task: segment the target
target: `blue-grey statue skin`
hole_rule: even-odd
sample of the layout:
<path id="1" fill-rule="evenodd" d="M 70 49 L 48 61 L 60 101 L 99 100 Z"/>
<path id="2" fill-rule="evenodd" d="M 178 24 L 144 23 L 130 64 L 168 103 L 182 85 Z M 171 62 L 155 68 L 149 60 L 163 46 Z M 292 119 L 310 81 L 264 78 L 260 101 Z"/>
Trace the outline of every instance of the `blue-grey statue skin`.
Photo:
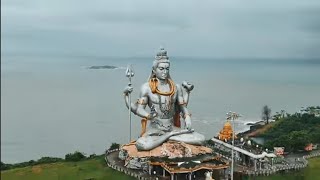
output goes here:
<path id="1" fill-rule="evenodd" d="M 131 111 L 135 114 L 143 118 L 148 117 L 149 125 L 143 136 L 137 139 L 136 146 L 138 150 L 150 150 L 161 145 L 163 143 L 168 140 L 172 140 L 200 146 L 205 141 L 205 137 L 203 135 L 196 132 L 191 128 L 191 115 L 188 110 L 187 106 L 189 99 L 189 94 L 194 86 L 184 80 L 181 86 L 175 83 L 175 93 L 171 96 L 161 95 L 157 93 L 153 93 L 148 82 L 144 83 L 141 87 L 140 96 L 137 103 L 131 103 Z M 156 78 L 158 82 L 157 89 L 161 92 L 169 92 L 172 88 L 169 83 L 171 79 L 169 72 L 170 70 L 170 62 L 166 52 L 162 47 L 154 61 L 151 74 L 149 80 L 152 78 Z M 174 116 L 176 111 L 181 112 L 184 120 L 184 129 L 180 128 L 174 126 Z M 133 90 L 132 86 L 127 86 L 124 91 L 126 105 L 129 109 L 129 100 L 128 96 Z M 150 107 L 151 112 L 145 110 L 146 106 Z"/>

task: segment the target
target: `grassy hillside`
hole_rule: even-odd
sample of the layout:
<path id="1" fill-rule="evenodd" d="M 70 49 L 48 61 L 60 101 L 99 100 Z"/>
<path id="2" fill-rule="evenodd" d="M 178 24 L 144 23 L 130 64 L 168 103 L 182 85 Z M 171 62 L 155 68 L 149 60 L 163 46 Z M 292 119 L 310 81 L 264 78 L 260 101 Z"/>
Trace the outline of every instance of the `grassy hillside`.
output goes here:
<path id="1" fill-rule="evenodd" d="M 22 179 L 27 180 L 55 180 L 68 179 L 72 180 L 85 179 L 106 179 L 129 180 L 133 180 L 134 178 L 128 176 L 114 170 L 110 168 L 106 167 L 103 157 L 104 156 L 100 156 L 95 158 L 87 160 L 76 162 L 61 162 L 49 164 L 43 164 L 39 165 L 13 169 L 4 171 L 1 171 L 1 180 L 20 180 Z"/>
<path id="2" fill-rule="evenodd" d="M 11 169 L 12 170 L 1 171 L 1 179 L 4 180 L 44 180 L 62 180 L 66 179 L 71 180 L 75 179 L 76 180 L 80 179 L 85 180 L 93 179 L 98 180 L 110 179 L 125 180 L 133 180 L 134 178 L 125 175 L 121 173 L 107 167 L 106 166 L 102 156 L 92 159 L 76 162 L 61 162 L 49 164 L 44 164 L 33 166 L 21 168 Z M 308 167 L 300 171 L 295 172 L 291 171 L 285 174 L 276 174 L 271 176 L 267 176 L 247 178 L 250 180 L 286 180 L 320 180 L 320 157 L 315 158 L 309 159 L 309 163 Z"/>
<path id="3" fill-rule="evenodd" d="M 265 144 L 266 148 L 273 149 L 273 147 L 280 146 L 280 147 L 284 146 L 286 151 L 293 152 L 300 151 L 298 150 L 303 150 L 306 145 L 310 143 L 320 143 L 320 117 L 316 117 L 315 115 L 311 114 L 303 114 L 298 113 L 291 115 L 288 114 L 287 117 L 282 118 L 272 124 L 274 124 L 268 130 L 260 134 L 260 136 L 266 138 L 266 142 Z"/>

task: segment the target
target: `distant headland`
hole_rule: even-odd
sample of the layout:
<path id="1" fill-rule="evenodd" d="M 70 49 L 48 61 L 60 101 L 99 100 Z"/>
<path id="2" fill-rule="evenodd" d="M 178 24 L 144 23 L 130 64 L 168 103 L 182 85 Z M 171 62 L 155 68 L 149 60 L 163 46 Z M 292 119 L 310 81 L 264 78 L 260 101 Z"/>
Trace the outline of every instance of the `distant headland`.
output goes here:
<path id="1" fill-rule="evenodd" d="M 101 66 L 91 66 L 87 68 L 89 69 L 116 69 L 119 67 L 107 65 L 103 65 Z"/>

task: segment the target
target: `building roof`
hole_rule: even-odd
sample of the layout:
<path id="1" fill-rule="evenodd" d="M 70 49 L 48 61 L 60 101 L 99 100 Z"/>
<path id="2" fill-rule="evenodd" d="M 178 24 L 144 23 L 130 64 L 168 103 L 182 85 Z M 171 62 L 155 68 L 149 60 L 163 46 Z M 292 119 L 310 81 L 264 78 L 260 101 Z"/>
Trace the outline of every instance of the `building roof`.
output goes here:
<path id="1" fill-rule="evenodd" d="M 198 161 L 188 161 L 180 162 L 172 164 L 173 163 L 159 162 L 150 162 L 151 165 L 158 165 L 165 169 L 167 172 L 172 173 L 187 173 L 197 171 L 203 169 L 211 170 L 216 169 L 224 169 L 229 167 L 229 164 L 222 161 L 218 159 L 214 158 L 210 159 L 212 160 L 202 161 L 204 162 Z"/>

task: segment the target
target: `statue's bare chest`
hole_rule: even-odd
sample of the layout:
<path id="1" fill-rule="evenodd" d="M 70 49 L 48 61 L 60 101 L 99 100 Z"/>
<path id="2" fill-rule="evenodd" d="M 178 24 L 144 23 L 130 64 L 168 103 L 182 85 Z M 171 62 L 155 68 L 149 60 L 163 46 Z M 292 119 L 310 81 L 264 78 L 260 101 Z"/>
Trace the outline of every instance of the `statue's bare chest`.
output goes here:
<path id="1" fill-rule="evenodd" d="M 150 94 L 149 98 L 149 105 L 150 107 L 153 105 L 155 109 L 158 114 L 158 117 L 162 119 L 167 119 L 172 118 L 175 111 L 175 107 L 176 97 L 177 97 L 176 93 L 172 94 L 172 96 L 166 96 L 155 93 L 154 94 Z"/>
<path id="2" fill-rule="evenodd" d="M 176 101 L 176 97 L 177 99 L 176 91 L 171 97 L 170 95 L 168 96 L 161 95 L 157 93 L 154 93 L 150 92 L 149 97 L 149 101 L 151 101 L 151 104 L 174 104 Z"/>

